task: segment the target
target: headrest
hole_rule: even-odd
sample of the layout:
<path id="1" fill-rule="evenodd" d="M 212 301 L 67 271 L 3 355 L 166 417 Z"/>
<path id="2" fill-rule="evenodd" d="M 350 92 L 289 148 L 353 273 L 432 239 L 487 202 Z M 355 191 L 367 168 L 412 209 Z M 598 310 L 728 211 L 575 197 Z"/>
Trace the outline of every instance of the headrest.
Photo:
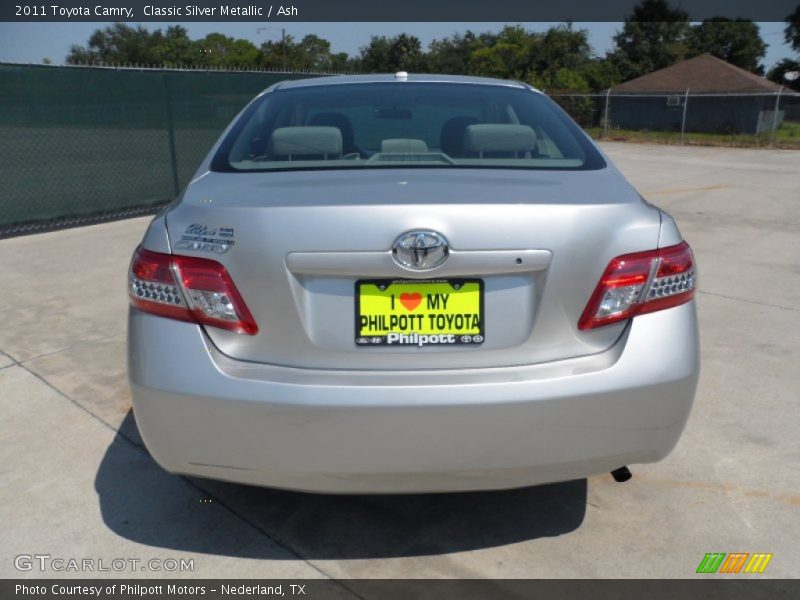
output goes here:
<path id="1" fill-rule="evenodd" d="M 464 151 L 464 139 L 466 127 L 470 125 L 480 123 L 476 117 L 463 115 L 450 118 L 443 125 L 440 136 L 440 147 L 443 152 L 451 156 L 460 156 Z"/>
<path id="2" fill-rule="evenodd" d="M 347 149 L 352 147 L 354 136 L 353 127 L 350 119 L 343 114 L 334 112 L 316 113 L 308 120 L 308 125 L 313 126 L 330 126 L 338 128 L 341 131 L 343 138 L 344 151 L 348 151 Z"/>
<path id="3" fill-rule="evenodd" d="M 337 127 L 321 126 L 297 127 L 287 127 L 275 129 L 271 135 L 270 146 L 271 152 L 274 156 L 311 155 L 319 155 L 340 157 L 342 153 L 342 133 Z"/>
<path id="4" fill-rule="evenodd" d="M 523 152 L 533 150 L 536 144 L 536 134 L 530 126 L 513 124 L 474 124 L 467 127 L 465 133 L 465 149 L 472 152 Z"/>
<path id="5" fill-rule="evenodd" d="M 427 144 L 423 140 L 415 139 L 384 139 L 381 143 L 381 153 L 403 153 L 407 154 L 424 153 L 428 152 Z"/>

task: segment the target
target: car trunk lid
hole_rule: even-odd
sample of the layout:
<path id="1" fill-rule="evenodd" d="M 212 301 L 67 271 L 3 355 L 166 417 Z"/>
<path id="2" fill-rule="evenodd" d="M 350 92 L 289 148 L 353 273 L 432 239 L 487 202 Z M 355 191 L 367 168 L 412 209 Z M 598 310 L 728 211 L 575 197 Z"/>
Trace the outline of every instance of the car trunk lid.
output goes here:
<path id="1" fill-rule="evenodd" d="M 453 169 L 365 169 L 267 173 L 207 173 L 191 184 L 183 198 L 166 216 L 173 253 L 214 258 L 227 268 L 259 326 L 258 335 L 250 336 L 207 326 L 207 334 L 222 352 L 241 360 L 308 368 L 399 370 L 468 368 L 539 363 L 600 352 L 614 343 L 624 328 L 624 322 L 590 331 L 580 331 L 576 323 L 609 259 L 621 254 L 657 247 L 660 222 L 659 211 L 642 202 L 634 190 L 612 169 L 593 171 L 548 171 Z M 483 326 L 478 343 L 393 345 L 358 343 L 356 285 L 359 280 L 429 280 L 481 282 Z M 402 233 L 420 230 L 436 232 L 446 240 L 451 255 L 430 273 L 408 270 L 392 259 L 392 245 Z M 396 288 L 397 296 L 416 293 L 414 286 Z"/>

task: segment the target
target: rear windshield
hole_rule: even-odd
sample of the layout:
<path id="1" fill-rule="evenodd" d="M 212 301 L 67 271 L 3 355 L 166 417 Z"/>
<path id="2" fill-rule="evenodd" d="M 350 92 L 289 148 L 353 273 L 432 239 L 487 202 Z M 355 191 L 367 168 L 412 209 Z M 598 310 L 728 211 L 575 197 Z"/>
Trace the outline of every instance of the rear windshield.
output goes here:
<path id="1" fill-rule="evenodd" d="M 504 168 L 581 170 L 602 168 L 605 162 L 578 127 L 548 98 L 531 90 L 507 86 L 443 83 L 378 83 L 326 85 L 278 90 L 265 94 L 250 105 L 225 138 L 212 161 L 212 171 L 246 171 L 377 168 Z"/>

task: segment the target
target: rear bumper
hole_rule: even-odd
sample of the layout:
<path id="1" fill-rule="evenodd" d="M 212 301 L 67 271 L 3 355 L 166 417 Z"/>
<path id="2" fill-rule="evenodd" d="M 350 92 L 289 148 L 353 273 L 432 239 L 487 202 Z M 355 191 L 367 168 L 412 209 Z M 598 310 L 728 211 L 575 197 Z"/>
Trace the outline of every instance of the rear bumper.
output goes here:
<path id="1" fill-rule="evenodd" d="M 129 318 L 129 374 L 136 420 L 145 443 L 157 462 L 168 471 L 257 485 L 322 492 L 415 492 L 499 489 L 572 479 L 608 471 L 626 464 L 658 461 L 676 445 L 691 409 L 700 368 L 695 307 L 693 303 L 635 318 L 615 346 L 597 355 L 531 366 L 439 371 L 393 372 L 311 370 L 247 363 L 220 354 L 199 326 L 131 311 Z"/>

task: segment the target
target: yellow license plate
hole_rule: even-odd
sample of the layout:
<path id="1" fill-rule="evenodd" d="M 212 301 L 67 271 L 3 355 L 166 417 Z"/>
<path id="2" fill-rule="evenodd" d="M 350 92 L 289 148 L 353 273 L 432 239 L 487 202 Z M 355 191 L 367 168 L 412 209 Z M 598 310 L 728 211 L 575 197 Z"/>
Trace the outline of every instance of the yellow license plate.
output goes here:
<path id="1" fill-rule="evenodd" d="M 449 280 L 358 280 L 355 286 L 355 341 L 358 346 L 417 346 L 479 344 L 484 343 L 483 304 L 483 281 L 478 279 L 453 279 Z"/>

